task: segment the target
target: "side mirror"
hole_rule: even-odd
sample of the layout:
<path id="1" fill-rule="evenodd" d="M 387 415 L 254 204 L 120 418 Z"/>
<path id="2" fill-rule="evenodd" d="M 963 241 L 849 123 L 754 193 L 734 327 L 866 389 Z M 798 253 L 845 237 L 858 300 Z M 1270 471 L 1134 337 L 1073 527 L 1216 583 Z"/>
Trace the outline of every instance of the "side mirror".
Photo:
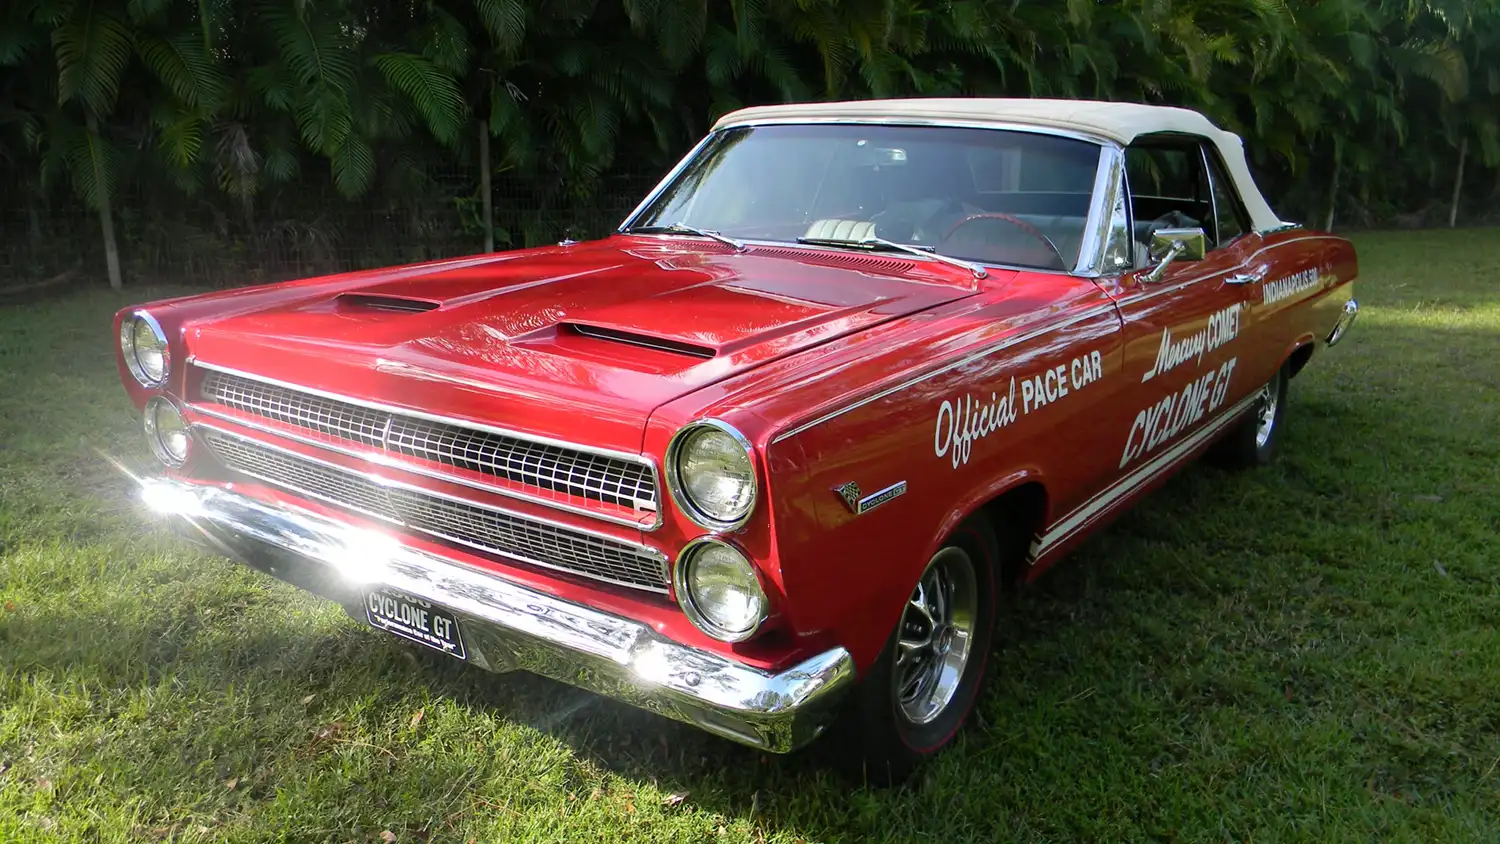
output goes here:
<path id="1" fill-rule="evenodd" d="M 1206 253 L 1206 234 L 1203 228 L 1166 228 L 1153 231 L 1148 254 L 1152 260 L 1157 262 L 1155 267 L 1142 278 L 1145 282 L 1157 282 L 1170 264 L 1179 259 L 1187 261 L 1198 261 L 1203 259 Z"/>

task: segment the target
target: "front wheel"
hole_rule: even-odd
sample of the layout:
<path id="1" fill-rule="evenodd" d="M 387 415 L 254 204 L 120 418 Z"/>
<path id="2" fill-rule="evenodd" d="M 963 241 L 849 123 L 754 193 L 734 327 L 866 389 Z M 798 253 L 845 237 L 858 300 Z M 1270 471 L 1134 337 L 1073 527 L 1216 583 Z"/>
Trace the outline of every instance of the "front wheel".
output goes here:
<path id="1" fill-rule="evenodd" d="M 1287 366 L 1283 365 L 1260 391 L 1252 411 L 1227 434 L 1209 453 L 1210 461 L 1226 469 L 1241 469 L 1256 468 L 1271 463 L 1277 455 L 1284 430 L 1289 376 Z"/>
<path id="2" fill-rule="evenodd" d="M 907 779 L 919 764 L 948 746 L 971 714 L 985 675 L 994 632 L 997 566 L 994 535 L 979 521 L 963 524 L 940 550 L 931 558 L 903 609 L 902 616 L 877 661 L 858 688 L 843 727 L 850 733 L 843 743 L 863 776 L 878 784 L 897 784 Z"/>

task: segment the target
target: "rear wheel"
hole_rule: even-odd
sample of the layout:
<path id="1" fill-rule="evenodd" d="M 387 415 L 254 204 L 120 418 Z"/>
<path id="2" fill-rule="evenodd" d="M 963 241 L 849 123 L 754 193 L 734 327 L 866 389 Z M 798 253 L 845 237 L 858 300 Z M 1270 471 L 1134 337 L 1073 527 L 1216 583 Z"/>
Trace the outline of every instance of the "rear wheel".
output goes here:
<path id="1" fill-rule="evenodd" d="M 860 775 L 877 784 L 898 784 L 908 778 L 921 762 L 947 747 L 970 716 L 985 676 L 995 620 L 997 562 L 994 535 L 983 522 L 976 520 L 962 524 L 928 563 L 903 609 L 901 618 L 878 659 L 857 690 L 843 723 L 844 741 L 840 742 Z"/>
<path id="2" fill-rule="evenodd" d="M 1267 465 L 1274 460 L 1279 450 L 1287 405 L 1288 367 L 1284 364 L 1261 390 L 1252 411 L 1231 430 L 1209 453 L 1212 462 L 1226 469 L 1247 469 Z"/>

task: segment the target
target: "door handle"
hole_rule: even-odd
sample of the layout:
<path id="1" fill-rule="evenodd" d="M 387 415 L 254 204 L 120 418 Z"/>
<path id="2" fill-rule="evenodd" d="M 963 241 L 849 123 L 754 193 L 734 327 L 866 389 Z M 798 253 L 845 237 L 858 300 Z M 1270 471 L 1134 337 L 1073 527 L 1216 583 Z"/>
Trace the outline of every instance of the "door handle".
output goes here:
<path id="1" fill-rule="evenodd" d="M 1225 279 L 1225 284 L 1236 285 L 1250 284 L 1259 282 L 1264 278 L 1265 274 L 1264 270 L 1254 272 L 1238 274 L 1230 276 Z"/>

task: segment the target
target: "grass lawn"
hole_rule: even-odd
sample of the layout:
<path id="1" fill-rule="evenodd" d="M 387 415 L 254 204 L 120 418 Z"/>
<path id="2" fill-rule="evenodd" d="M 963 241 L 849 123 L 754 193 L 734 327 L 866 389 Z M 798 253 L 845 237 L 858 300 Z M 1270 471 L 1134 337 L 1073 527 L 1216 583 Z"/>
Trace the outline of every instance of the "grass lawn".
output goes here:
<path id="1" fill-rule="evenodd" d="M 96 292 L 0 312 L 0 841 L 515 841 L 1128 841 L 1500 841 L 1500 230 L 1361 235 L 1363 316 L 1344 345 L 1319 356 L 1293 386 L 1284 459 L 1265 471 L 1234 475 L 1195 465 L 1032 588 L 1011 597 L 977 727 L 906 791 L 854 789 L 807 755 L 769 758 L 674 723 L 525 674 L 495 676 L 444 662 L 350 621 L 337 608 L 189 547 L 145 520 L 101 452 L 142 470 L 151 465 L 135 415 L 117 382 L 108 317 L 119 305 L 176 291 L 134 289 L 127 298 Z"/>

